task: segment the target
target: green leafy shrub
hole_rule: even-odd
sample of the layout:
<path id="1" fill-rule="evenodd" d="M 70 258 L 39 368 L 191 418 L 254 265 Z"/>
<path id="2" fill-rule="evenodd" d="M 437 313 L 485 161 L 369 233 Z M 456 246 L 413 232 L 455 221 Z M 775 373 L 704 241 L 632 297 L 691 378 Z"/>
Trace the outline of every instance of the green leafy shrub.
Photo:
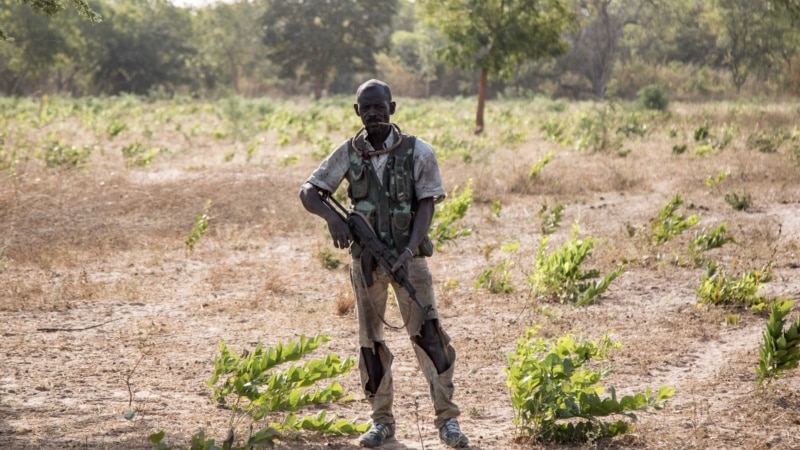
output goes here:
<path id="1" fill-rule="evenodd" d="M 528 281 L 532 286 L 535 293 L 540 296 L 553 296 L 562 302 L 567 301 L 581 306 L 593 303 L 624 270 L 624 266 L 619 266 L 607 275 L 596 281 L 591 280 L 600 277 L 600 272 L 595 269 L 585 271 L 581 269 L 581 265 L 590 256 L 595 243 L 594 238 L 578 239 L 578 225 L 574 224 L 572 232 L 572 239 L 548 255 L 547 250 L 548 237 L 544 235 L 541 239 L 533 273 L 528 277 Z"/>
<path id="2" fill-rule="evenodd" d="M 112 139 L 117 136 L 128 128 L 127 123 L 118 119 L 113 119 L 108 125 L 106 130 L 108 135 L 110 139 Z"/>
<path id="3" fill-rule="evenodd" d="M 750 194 L 743 192 L 741 196 L 735 192 L 730 192 L 724 196 L 725 202 L 732 207 L 735 211 L 744 211 L 750 208 L 752 201 Z"/>
<path id="4" fill-rule="evenodd" d="M 370 424 L 357 424 L 351 421 L 333 417 L 329 419 L 323 410 L 315 416 L 299 417 L 294 413 L 305 407 L 350 399 L 344 392 L 340 384 L 335 380 L 321 387 L 317 384 L 325 380 L 333 379 L 348 373 L 355 363 L 350 357 L 343 360 L 333 352 L 323 358 L 308 360 L 301 365 L 291 364 L 281 370 L 277 367 L 290 362 L 299 360 L 330 340 L 327 335 L 319 334 L 310 338 L 303 336 L 298 341 L 269 348 L 265 348 L 259 343 L 253 351 L 241 356 L 233 354 L 224 342 L 220 342 L 220 354 L 214 358 L 214 371 L 207 384 L 214 389 L 212 399 L 221 405 L 229 405 L 234 412 L 247 411 L 254 422 L 266 418 L 272 414 L 288 412 L 280 422 L 274 422 L 257 433 L 262 441 L 278 439 L 283 431 L 300 429 L 336 434 L 352 434 L 365 432 Z"/>
<path id="5" fill-rule="evenodd" d="M 150 165 L 155 156 L 162 150 L 156 147 L 152 148 L 145 148 L 140 141 L 137 140 L 132 143 L 122 148 L 122 152 L 126 167 L 146 166 Z"/>
<path id="6" fill-rule="evenodd" d="M 457 222 L 465 216 L 473 200 L 472 195 L 471 180 L 469 180 L 466 187 L 459 194 L 457 186 L 453 191 L 451 195 L 437 207 L 433 217 L 430 235 L 437 249 L 441 249 L 445 243 L 449 243 L 459 238 L 471 235 L 472 229 L 462 228 L 457 226 Z"/>
<path id="7" fill-rule="evenodd" d="M 756 131 L 748 136 L 746 143 L 749 148 L 753 148 L 762 153 L 774 153 L 778 151 L 785 141 L 790 140 L 790 135 L 781 129 L 770 132 L 764 131 Z"/>
<path id="8" fill-rule="evenodd" d="M 552 150 L 549 151 L 538 161 L 534 165 L 529 172 L 529 178 L 533 179 L 537 177 L 548 163 L 552 160 L 554 154 Z"/>
<path id="9" fill-rule="evenodd" d="M 329 269 L 335 269 L 339 267 L 343 261 L 339 258 L 330 248 L 326 247 L 319 250 L 317 256 L 321 263 L 324 268 Z"/>
<path id="10" fill-rule="evenodd" d="M 769 298 L 756 294 L 763 284 L 771 280 L 771 268 L 767 266 L 761 269 L 747 271 L 739 278 L 729 276 L 712 261 L 708 267 L 707 273 L 702 278 L 701 283 L 696 290 L 700 304 L 707 304 L 734 307 L 749 307 L 756 310 L 762 310 L 772 302 Z"/>
<path id="11" fill-rule="evenodd" d="M 19 157 L 17 151 L 15 150 L 8 149 L 3 146 L 2 132 L 0 132 L 0 170 L 4 170 L 12 168 L 18 163 Z"/>
<path id="12" fill-rule="evenodd" d="M 759 386 L 765 383 L 769 384 L 773 380 L 779 377 L 783 372 L 796 369 L 800 360 L 800 318 L 784 329 L 785 318 L 794 304 L 791 300 L 786 299 L 781 301 L 777 301 L 772 304 L 770 317 L 763 336 L 763 345 L 759 350 L 760 360 L 756 370 Z"/>
<path id="13" fill-rule="evenodd" d="M 705 140 L 709 138 L 710 133 L 709 132 L 709 128 L 707 123 L 704 123 L 703 125 L 697 128 L 693 132 L 693 137 L 696 142 L 700 142 Z"/>
<path id="14" fill-rule="evenodd" d="M 560 223 L 564 209 L 564 205 L 559 202 L 550 210 L 548 212 L 548 206 L 546 202 L 543 202 L 538 213 L 537 214 L 541 221 L 541 230 L 543 235 L 547 235 L 551 234 L 556 230 Z"/>
<path id="15" fill-rule="evenodd" d="M 640 104 L 647 109 L 662 111 L 664 111 L 668 108 L 669 101 L 667 97 L 665 89 L 660 85 L 648 85 L 639 90 L 637 94 L 637 98 Z"/>
<path id="16" fill-rule="evenodd" d="M 91 156 L 93 150 L 93 146 L 84 146 L 80 148 L 75 146 L 70 146 L 64 145 L 60 140 L 52 143 L 44 153 L 44 159 L 47 167 L 51 168 L 66 167 L 77 167 L 85 164 Z"/>
<path id="17" fill-rule="evenodd" d="M 496 265 L 489 267 L 482 272 L 474 284 L 474 289 L 484 288 L 493 294 L 508 293 L 514 292 L 515 288 L 511 281 L 511 273 L 509 269 L 514 262 L 507 260 Z"/>
<path id="18" fill-rule="evenodd" d="M 698 145 L 695 149 L 695 155 L 699 156 L 700 157 L 705 157 L 713 153 L 714 152 L 714 148 L 712 145 L 708 144 L 700 144 L 702 145 Z"/>
<path id="19" fill-rule="evenodd" d="M 713 176 L 710 175 L 706 177 L 705 181 L 705 185 L 710 188 L 717 188 L 730 174 L 730 170 L 724 170 Z"/>
<path id="20" fill-rule="evenodd" d="M 613 107 L 606 107 L 592 112 L 580 112 L 577 117 L 574 131 L 577 151 L 582 151 L 588 149 L 593 152 L 616 151 L 620 149 L 622 145 L 622 135 L 613 132 L 616 114 Z"/>
<path id="21" fill-rule="evenodd" d="M 211 205 L 211 200 L 207 199 L 203 210 L 195 216 L 194 224 L 189 234 L 185 240 L 185 247 L 188 252 L 192 252 L 195 246 L 206 232 L 209 225 L 209 209 Z"/>
<path id="22" fill-rule="evenodd" d="M 570 145 L 572 142 L 568 135 L 566 121 L 558 117 L 551 117 L 543 122 L 540 127 L 540 130 L 545 133 L 545 137 L 551 141 L 563 145 Z"/>
<path id="23" fill-rule="evenodd" d="M 651 223 L 651 240 L 654 245 L 661 245 L 668 242 L 688 229 L 696 225 L 700 219 L 698 215 L 685 216 L 677 212 L 678 209 L 684 202 L 680 195 L 676 195 L 673 199 L 668 202 L 659 212 L 657 217 Z"/>
<path id="24" fill-rule="evenodd" d="M 484 288 L 494 294 L 506 294 L 514 292 L 516 289 L 512 282 L 512 274 L 510 269 L 513 265 L 513 261 L 507 258 L 505 261 L 489 267 L 480 274 L 473 286 L 476 289 Z M 502 245 L 500 250 L 506 253 L 514 253 L 519 249 L 521 244 L 518 242 L 510 242 Z M 488 261 L 491 252 L 495 247 L 490 245 L 485 251 L 485 256 Z"/>
<path id="25" fill-rule="evenodd" d="M 514 424 L 527 436 L 543 442 L 585 442 L 591 437 L 610 437 L 620 435 L 630 431 L 632 426 L 624 419 L 605 423 L 601 418 L 617 415 L 623 416 L 632 421 L 637 421 L 636 412 L 662 408 L 674 393 L 674 389 L 664 386 L 654 393 L 648 388 L 644 392 L 617 398 L 614 387 L 608 389 L 610 396 L 601 397 L 605 389 L 599 382 L 610 373 L 610 368 L 588 368 L 592 360 L 605 360 L 609 351 L 620 346 L 605 336 L 598 342 L 587 340 L 578 341 L 572 336 L 568 335 L 553 339 L 535 338 L 536 330 L 529 329 L 524 337 L 518 340 L 515 352 L 508 355 L 507 383 L 511 390 L 511 400 L 515 413 Z"/>
<path id="26" fill-rule="evenodd" d="M 698 262 L 702 261 L 702 254 L 713 249 L 720 248 L 727 243 L 737 243 L 734 238 L 729 236 L 727 230 L 727 224 L 723 223 L 714 229 L 703 228 L 700 232 L 695 234 L 694 238 L 689 242 L 689 254 Z"/>
<path id="27" fill-rule="evenodd" d="M 215 370 L 207 384 L 215 389 L 212 396 L 220 405 L 232 408 L 231 423 L 240 411 L 247 411 L 255 421 L 277 412 L 286 412 L 283 420 L 253 431 L 253 422 L 248 428 L 242 445 L 234 445 L 234 431 L 230 428 L 225 439 L 218 446 L 215 439 L 207 438 L 203 429 L 192 436 L 190 448 L 179 447 L 186 450 L 252 450 L 271 447 L 289 431 L 305 430 L 330 434 L 352 434 L 363 433 L 369 428 L 369 424 L 357 424 L 348 420 L 329 417 L 323 409 L 315 415 L 299 416 L 294 412 L 306 406 L 322 404 L 346 399 L 339 384 L 335 381 L 320 389 L 310 391 L 319 381 L 340 376 L 347 373 L 355 363 L 348 358 L 343 361 L 335 354 L 329 354 L 326 358 L 311 360 L 301 366 L 293 365 L 279 372 L 276 367 L 287 362 L 299 360 L 330 339 L 325 335 L 321 334 L 311 338 L 301 336 L 299 341 L 285 345 L 281 344 L 265 350 L 260 343 L 253 352 L 247 352 L 242 356 L 233 355 L 224 342 L 220 342 L 220 355 L 214 358 Z M 164 441 L 165 432 L 159 431 L 147 437 L 155 450 L 171 450 Z M 230 396 L 236 397 L 232 404 L 227 403 Z"/>

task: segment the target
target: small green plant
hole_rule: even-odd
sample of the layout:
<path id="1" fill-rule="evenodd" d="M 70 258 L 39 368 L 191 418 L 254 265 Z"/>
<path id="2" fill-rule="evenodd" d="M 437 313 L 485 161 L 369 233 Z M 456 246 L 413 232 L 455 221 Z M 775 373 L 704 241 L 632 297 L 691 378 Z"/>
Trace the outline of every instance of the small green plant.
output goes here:
<path id="1" fill-rule="evenodd" d="M 457 222 L 465 216 L 472 202 L 472 195 L 471 180 L 469 180 L 465 188 L 459 194 L 457 186 L 453 191 L 451 195 L 436 208 L 433 219 L 430 235 L 437 249 L 441 250 L 445 243 L 451 242 L 459 238 L 471 235 L 472 229 L 458 227 Z"/>
<path id="2" fill-rule="evenodd" d="M 739 211 L 745 211 L 750 208 L 752 201 L 750 194 L 743 192 L 741 196 L 735 192 L 729 192 L 724 197 L 725 202 L 731 206 L 734 210 Z"/>
<path id="3" fill-rule="evenodd" d="M 727 224 L 723 223 L 714 229 L 709 229 L 705 228 L 700 232 L 695 234 L 694 238 L 689 242 L 689 254 L 693 256 L 696 262 L 702 261 L 701 255 L 705 252 L 721 247 L 727 243 L 737 243 L 734 239 L 727 234 Z"/>
<path id="4" fill-rule="evenodd" d="M 212 202 L 208 198 L 202 211 L 195 216 L 194 224 L 191 230 L 185 241 L 185 245 L 187 252 L 192 252 L 195 246 L 206 232 L 209 225 L 209 209 Z"/>
<path id="5" fill-rule="evenodd" d="M 595 243 L 594 238 L 578 239 L 578 227 L 577 223 L 573 225 L 572 239 L 548 255 L 546 254 L 548 237 L 544 235 L 540 241 L 540 247 L 536 258 L 534 272 L 527 278 L 535 294 L 541 296 L 553 296 L 562 302 L 566 301 L 574 303 L 579 306 L 591 304 L 608 288 L 611 282 L 624 272 L 624 266 L 619 266 L 596 282 L 591 280 L 600 277 L 600 272 L 596 269 L 585 271 L 580 268 L 583 263 L 590 256 Z"/>
<path id="6" fill-rule="evenodd" d="M 758 378 L 758 385 L 768 384 L 780 376 L 783 372 L 796 369 L 800 360 L 800 318 L 784 329 L 785 319 L 795 302 L 785 299 L 772 303 L 769 321 L 763 336 L 763 345 L 759 350 L 760 360 L 756 370 Z"/>
<path id="7" fill-rule="evenodd" d="M 671 138 L 675 138 L 678 137 L 679 131 L 676 125 L 672 125 L 671 124 L 667 132 L 667 136 Z"/>
<path id="8" fill-rule="evenodd" d="M 262 142 L 263 144 L 263 139 L 261 140 L 255 141 L 250 144 L 247 148 L 246 151 L 246 161 L 249 162 L 251 161 L 258 147 Z"/>
<path id="9" fill-rule="evenodd" d="M 80 148 L 75 146 L 69 146 L 65 145 L 60 141 L 56 141 L 51 144 L 45 152 L 44 157 L 47 168 L 68 167 L 76 167 L 84 165 L 91 156 L 93 150 L 93 146 L 84 146 Z"/>
<path id="10" fill-rule="evenodd" d="M 156 147 L 146 149 L 139 140 L 137 140 L 132 143 L 122 148 L 122 153 L 127 167 L 146 166 L 150 165 L 155 156 L 162 150 Z"/>
<path id="11" fill-rule="evenodd" d="M 695 149 L 695 154 L 700 157 L 705 157 L 713 153 L 714 151 L 714 147 L 708 144 L 700 144 L 702 145 L 698 145 Z"/>
<path id="12" fill-rule="evenodd" d="M 498 264 L 485 269 L 479 276 L 473 286 L 476 289 L 484 288 L 493 294 L 506 294 L 514 292 L 515 288 L 511 281 L 511 273 L 509 269 L 513 264 L 509 259 Z"/>
<path id="13" fill-rule="evenodd" d="M 706 186 L 713 189 L 718 187 L 730 174 L 730 170 L 726 170 L 720 172 L 714 176 L 710 175 L 706 177 L 705 182 Z"/>
<path id="14" fill-rule="evenodd" d="M 741 314 L 727 313 L 725 317 L 725 324 L 729 326 L 738 325 L 741 321 Z"/>
<path id="15" fill-rule="evenodd" d="M 751 308 L 755 310 L 762 310 L 772 302 L 772 300 L 757 293 L 764 283 L 771 280 L 771 266 L 766 266 L 761 269 L 747 271 L 739 278 L 729 276 L 712 261 L 708 266 L 707 272 L 703 277 L 700 284 L 696 289 L 700 304 L 707 304 L 721 306 Z"/>
<path id="16" fill-rule="evenodd" d="M 547 235 L 551 234 L 556 230 L 560 223 L 564 209 L 564 205 L 559 202 L 552 209 L 548 211 L 548 206 L 546 202 L 543 202 L 538 213 L 537 214 L 541 221 L 541 230 L 543 235 Z"/>
<path id="17" fill-rule="evenodd" d="M 664 88 L 660 85 L 648 85 L 639 90 L 637 94 L 637 97 L 640 104 L 647 109 L 653 110 L 664 111 L 667 109 L 669 102 Z"/>
<path id="18" fill-rule="evenodd" d="M 329 269 L 335 269 L 339 267 L 342 262 L 338 255 L 335 253 L 328 247 L 323 247 L 325 248 L 320 249 L 317 256 L 321 263 L 324 268 Z"/>
<path id="19" fill-rule="evenodd" d="M 684 202 L 680 195 L 676 195 L 673 199 L 668 202 L 659 212 L 657 218 L 651 221 L 651 240 L 653 244 L 657 246 L 665 244 L 688 229 L 696 225 L 700 219 L 698 215 L 691 215 L 687 217 L 677 212 L 678 209 Z"/>
<path id="20" fill-rule="evenodd" d="M 114 119 L 107 127 L 107 132 L 111 140 L 127 129 L 127 123 L 118 119 Z"/>
<path id="21" fill-rule="evenodd" d="M 732 124 L 727 126 L 723 126 L 721 132 L 721 138 L 715 143 L 715 147 L 720 150 L 726 148 L 731 143 L 738 132 L 738 130 L 735 124 Z"/>
<path id="22" fill-rule="evenodd" d="M 512 274 L 510 269 L 513 265 L 513 261 L 507 258 L 505 261 L 489 267 L 480 274 L 473 286 L 476 289 L 484 288 L 494 294 L 506 294 L 514 292 L 516 289 L 511 282 Z M 508 242 L 501 245 L 501 251 L 508 254 L 514 253 L 519 250 L 521 244 L 518 242 Z M 493 245 L 486 248 L 485 252 L 485 256 L 488 261 L 491 251 L 495 248 Z"/>
<path id="23" fill-rule="evenodd" d="M 581 151 L 588 149 L 594 152 L 617 151 L 622 145 L 623 135 L 614 132 L 613 128 L 616 114 L 613 106 L 596 110 L 592 113 L 582 112 L 578 115 L 574 133 L 576 136 L 576 150 Z"/>
<path id="24" fill-rule="evenodd" d="M 309 338 L 303 336 L 297 341 L 268 348 L 259 343 L 254 350 L 242 356 L 234 354 L 224 343 L 220 342 L 220 354 L 214 358 L 214 371 L 207 384 L 214 389 L 212 399 L 221 405 L 228 405 L 233 410 L 232 423 L 238 411 L 246 411 L 254 422 L 278 413 L 285 413 L 281 421 L 272 423 L 256 433 L 261 442 L 277 440 L 285 431 L 309 430 L 332 434 L 348 434 L 363 433 L 369 428 L 369 424 L 357 424 L 351 421 L 334 417 L 329 418 L 324 411 L 312 416 L 299 416 L 294 413 L 306 407 L 350 399 L 335 378 L 347 374 L 355 363 L 350 357 L 343 360 L 333 352 L 323 358 L 306 360 L 302 365 L 290 364 L 281 370 L 278 366 L 300 360 L 331 339 L 325 333 Z M 317 384 L 330 379 L 335 379 L 322 387 Z"/>
<path id="25" fill-rule="evenodd" d="M 10 169 L 16 166 L 19 161 L 19 156 L 15 150 L 11 150 L 3 148 L 2 145 L 3 143 L 1 138 L 0 141 L 0 170 L 5 170 Z"/>
<path id="26" fill-rule="evenodd" d="M 545 133 L 546 138 L 551 141 L 563 145 L 567 145 L 571 144 L 571 140 L 567 137 L 567 127 L 564 121 L 557 117 L 553 117 L 541 123 L 540 130 Z"/>
<path id="27" fill-rule="evenodd" d="M 299 156 L 297 155 L 290 155 L 279 158 L 279 165 L 285 167 L 287 167 L 295 165 L 299 162 Z"/>
<path id="28" fill-rule="evenodd" d="M 493 217 L 499 217 L 502 210 L 502 204 L 500 200 L 494 200 L 490 207 L 490 211 Z"/>
<path id="29" fill-rule="evenodd" d="M 546 153 L 531 169 L 529 173 L 529 178 L 533 179 L 537 177 L 548 163 L 552 160 L 554 153 L 552 150 Z"/>
<path id="30" fill-rule="evenodd" d="M 773 153 L 777 152 L 785 141 L 789 140 L 789 134 L 784 131 L 779 129 L 772 132 L 761 131 L 757 131 L 748 136 L 746 143 L 749 148 L 753 148 L 762 153 Z"/>
<path id="31" fill-rule="evenodd" d="M 709 128 L 707 122 L 701 126 L 697 128 L 693 131 L 693 137 L 696 142 L 700 142 L 705 140 L 709 138 Z"/>
<path id="32" fill-rule="evenodd" d="M 605 389 L 600 383 L 610 372 L 610 368 L 588 368 L 594 360 L 606 360 L 610 351 L 621 346 L 606 335 L 598 342 L 587 340 L 578 341 L 571 334 L 551 339 L 535 338 L 536 329 L 528 329 L 525 336 L 519 339 L 514 354 L 508 354 L 507 383 L 511 390 L 511 400 L 515 413 L 514 422 L 518 431 L 542 442 L 584 442 L 593 437 L 611 437 L 623 434 L 631 430 L 631 424 L 623 418 L 609 423 L 600 419 L 617 415 L 635 421 L 637 412 L 663 408 L 674 392 L 674 388 L 663 386 L 654 394 L 648 387 L 644 392 L 617 398 L 614 387 L 608 389 L 610 396 L 601 397 Z"/>
<path id="33" fill-rule="evenodd" d="M 687 146 L 686 144 L 682 144 L 678 145 L 677 144 L 672 147 L 672 153 L 678 155 L 683 154 L 687 150 Z"/>

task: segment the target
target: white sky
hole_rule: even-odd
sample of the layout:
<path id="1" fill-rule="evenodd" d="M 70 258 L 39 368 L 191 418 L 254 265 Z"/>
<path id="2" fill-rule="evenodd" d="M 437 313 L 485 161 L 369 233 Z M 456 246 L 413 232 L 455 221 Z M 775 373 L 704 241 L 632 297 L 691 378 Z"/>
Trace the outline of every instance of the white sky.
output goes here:
<path id="1" fill-rule="evenodd" d="M 189 6 L 194 7 L 200 7 L 219 2 L 221 0 L 171 0 L 171 3 L 176 6 L 183 7 Z"/>

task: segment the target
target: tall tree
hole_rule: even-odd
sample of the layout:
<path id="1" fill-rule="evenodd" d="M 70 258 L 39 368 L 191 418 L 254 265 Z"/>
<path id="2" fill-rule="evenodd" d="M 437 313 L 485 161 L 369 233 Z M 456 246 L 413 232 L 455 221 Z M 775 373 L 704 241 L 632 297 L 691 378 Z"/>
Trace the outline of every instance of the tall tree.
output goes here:
<path id="1" fill-rule="evenodd" d="M 375 70 L 375 54 L 388 46 L 391 29 L 391 21 L 396 9 L 396 0 L 388 0 L 379 2 L 350 0 L 269 0 L 267 12 L 263 18 L 264 33 L 263 40 L 268 48 L 268 56 L 273 63 L 281 66 L 280 77 L 285 78 L 296 78 L 303 82 L 310 82 L 318 98 L 334 77 L 365 71 L 370 72 Z"/>
<path id="2" fill-rule="evenodd" d="M 790 16 L 795 25 L 800 19 L 800 0 L 768 0 L 767 3 L 770 8 L 774 5 L 777 5 L 778 9 L 787 12 Z"/>
<path id="3" fill-rule="evenodd" d="M 480 74 L 475 132 L 482 133 L 484 126 L 484 111 L 489 74 L 507 80 L 519 64 L 525 61 L 556 57 L 564 53 L 567 47 L 561 36 L 574 22 L 574 14 L 559 0 L 422 0 L 429 21 L 437 26 L 450 40 L 441 51 L 442 57 L 450 63 L 465 69 L 478 69 Z"/>
<path id="4" fill-rule="evenodd" d="M 14 18 L 8 22 L 7 30 L 16 39 L 11 39 L 0 45 L 0 91 L 10 95 L 17 95 L 35 91 L 40 92 L 47 92 L 55 88 L 60 89 L 65 88 L 64 78 L 70 78 L 71 74 L 82 69 L 83 65 L 80 58 L 85 45 L 81 35 L 76 14 L 65 14 L 51 19 L 35 12 L 29 6 L 21 4 L 14 0 L 0 0 L 0 15 Z"/>
<path id="5" fill-rule="evenodd" d="M 560 62 L 565 68 L 581 75 L 590 83 L 593 95 L 599 98 L 603 97 L 619 52 L 619 44 L 626 27 L 630 25 L 642 25 L 649 19 L 653 4 L 649 1 L 629 0 L 580 0 L 576 2 L 581 27 L 569 35 L 570 51 Z"/>
<path id="6" fill-rule="evenodd" d="M 230 2 L 221 2 L 195 11 L 192 18 L 196 36 L 194 40 L 199 50 L 198 58 L 204 83 L 207 87 L 214 87 L 218 82 L 226 84 L 237 94 L 246 94 L 251 93 L 247 80 L 253 82 L 259 76 L 263 77 L 262 69 L 270 64 L 266 57 L 266 49 L 262 42 L 261 34 L 261 18 L 264 14 L 265 8 L 264 3 L 247 0 L 237 0 Z"/>
<path id="7" fill-rule="evenodd" d="M 65 10 L 66 8 L 62 0 L 18 0 L 17 3 L 24 4 L 28 4 L 35 13 L 51 17 Z M 73 6 L 82 16 L 95 23 L 101 21 L 101 16 L 90 8 L 86 0 L 69 0 Z M 5 31 L 1 26 L 0 28 L 0 42 L 5 41 L 14 40 Z"/>
<path id="8" fill-rule="evenodd" d="M 772 50 L 772 42 L 776 37 L 773 32 L 777 21 L 781 18 L 773 15 L 769 4 L 747 0 L 716 0 L 719 9 L 714 21 L 720 27 L 722 31 L 717 41 L 719 56 L 724 66 L 730 70 L 732 81 L 738 93 L 750 75 L 771 64 Z"/>
<path id="9" fill-rule="evenodd" d="M 189 70 L 190 60 L 196 49 L 190 41 L 192 33 L 188 10 L 175 7 L 167 0 L 129 0 L 125 2 L 108 3 L 101 11 L 105 18 L 104 22 L 85 31 L 94 60 L 92 67 L 97 91 L 116 95 L 122 92 L 144 94 L 153 88 L 162 87 L 170 91 L 179 85 L 192 85 L 196 77 Z"/>

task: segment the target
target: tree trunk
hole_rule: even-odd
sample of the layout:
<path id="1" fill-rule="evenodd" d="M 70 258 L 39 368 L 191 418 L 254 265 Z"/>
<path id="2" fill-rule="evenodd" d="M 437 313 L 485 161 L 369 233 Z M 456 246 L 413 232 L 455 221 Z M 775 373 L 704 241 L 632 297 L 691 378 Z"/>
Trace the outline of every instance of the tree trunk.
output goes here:
<path id="1" fill-rule="evenodd" d="M 475 134 L 481 134 L 484 128 L 484 112 L 488 78 L 488 68 L 481 68 L 478 95 L 478 103 L 477 108 Z"/>
<path id="2" fill-rule="evenodd" d="M 228 59 L 230 70 L 231 82 L 231 86 L 235 94 L 241 94 L 240 90 L 239 81 L 239 72 L 237 62 L 233 52 L 229 48 L 228 52 Z"/>

